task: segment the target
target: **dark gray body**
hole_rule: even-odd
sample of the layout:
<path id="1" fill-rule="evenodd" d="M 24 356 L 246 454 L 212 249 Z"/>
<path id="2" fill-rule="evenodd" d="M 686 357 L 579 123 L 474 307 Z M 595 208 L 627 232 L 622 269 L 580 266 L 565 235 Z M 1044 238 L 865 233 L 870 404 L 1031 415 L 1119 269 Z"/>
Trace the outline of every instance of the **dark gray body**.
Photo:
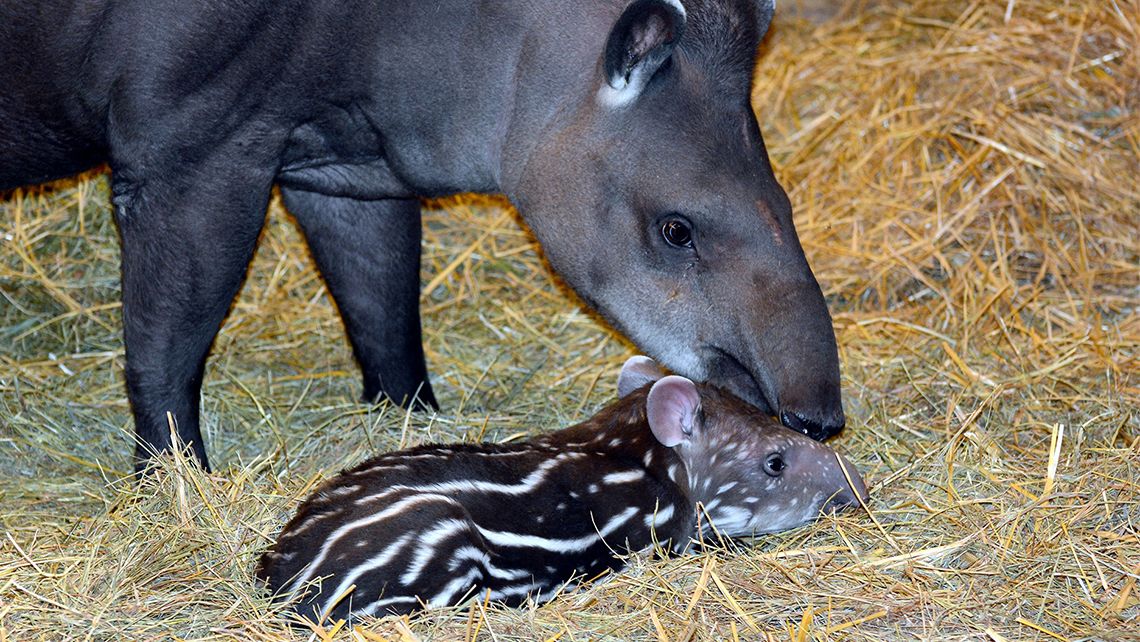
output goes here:
<path id="1" fill-rule="evenodd" d="M 420 233 L 419 198 L 466 191 L 503 192 L 516 204 L 557 272 L 619 330 L 678 373 L 724 386 L 818 439 L 843 427 L 836 346 L 826 306 L 797 239 L 787 198 L 772 176 L 749 97 L 753 56 L 771 18 L 771 3 L 753 0 L 575 0 L 405 0 L 44 0 L 34 3 L 0 0 L 0 190 L 46 181 L 108 162 L 123 254 L 122 286 L 127 384 L 139 437 L 137 461 L 170 447 L 167 412 L 203 464 L 206 458 L 198 423 L 199 394 L 207 352 L 247 268 L 275 183 L 298 222 L 337 304 L 363 373 L 365 398 L 435 405 L 423 357 L 418 309 Z"/>
<path id="2" fill-rule="evenodd" d="M 627 362 L 618 384 L 622 398 L 583 423 L 521 443 L 426 446 L 379 456 L 333 478 L 304 503 L 260 562 L 257 573 L 272 592 L 290 601 L 296 612 L 315 620 L 407 613 L 427 605 L 448 606 L 472 596 L 518 605 L 530 599 L 543 603 L 565 588 L 623 566 L 621 555 L 659 544 L 664 550 L 683 551 L 702 534 L 731 537 L 780 531 L 812 521 L 822 512 L 860 504 L 868 495 L 857 470 L 830 448 L 782 426 L 729 393 L 676 376 L 665 377 L 650 360 L 636 356 Z"/>

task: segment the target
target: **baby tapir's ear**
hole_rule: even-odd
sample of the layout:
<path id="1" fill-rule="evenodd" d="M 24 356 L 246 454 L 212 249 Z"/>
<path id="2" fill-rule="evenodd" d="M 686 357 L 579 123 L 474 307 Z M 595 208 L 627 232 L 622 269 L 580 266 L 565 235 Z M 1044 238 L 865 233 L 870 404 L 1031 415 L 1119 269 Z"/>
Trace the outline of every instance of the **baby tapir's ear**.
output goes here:
<path id="1" fill-rule="evenodd" d="M 605 84 L 598 96 L 603 104 L 614 107 L 626 106 L 637 98 L 653 76 L 671 56 L 676 43 L 680 38 L 686 22 L 686 12 L 680 0 L 636 0 L 629 5 L 615 24 L 609 36 L 604 53 Z"/>
<path id="2" fill-rule="evenodd" d="M 651 388 L 647 398 L 647 416 L 650 427 L 655 437 L 666 447 L 673 447 L 690 438 L 693 433 L 700 407 L 700 397 L 695 384 L 690 380 L 681 376 L 671 375 L 658 380 Z"/>
<path id="3" fill-rule="evenodd" d="M 663 372 L 654 360 L 646 356 L 637 355 L 629 358 L 622 366 L 617 383 L 619 397 L 624 397 L 636 390 L 665 376 Z"/>

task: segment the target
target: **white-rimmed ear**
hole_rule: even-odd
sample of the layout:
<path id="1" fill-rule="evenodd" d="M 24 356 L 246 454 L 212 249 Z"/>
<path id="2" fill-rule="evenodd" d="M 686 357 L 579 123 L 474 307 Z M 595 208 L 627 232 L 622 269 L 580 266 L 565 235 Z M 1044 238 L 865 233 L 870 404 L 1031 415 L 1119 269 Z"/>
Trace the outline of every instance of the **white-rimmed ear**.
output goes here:
<path id="1" fill-rule="evenodd" d="M 759 39 L 763 39 L 770 27 L 774 15 L 776 4 L 776 0 L 758 0 L 757 5 L 757 26 Z"/>
<path id="2" fill-rule="evenodd" d="M 654 360 L 646 356 L 637 355 L 626 360 L 621 369 L 617 384 L 619 397 L 623 398 L 630 393 L 662 378 L 666 375 Z"/>
<path id="3" fill-rule="evenodd" d="M 680 0 L 636 0 L 629 5 L 616 22 L 608 38 L 604 54 L 604 71 L 606 84 L 602 86 L 598 94 L 599 101 L 606 106 L 621 107 L 634 101 L 664 62 L 672 55 L 673 49 L 685 28 L 686 12 Z"/>
<path id="4" fill-rule="evenodd" d="M 658 441 L 667 447 L 673 447 L 692 437 L 700 407 L 700 397 L 695 384 L 689 379 L 674 374 L 663 378 L 654 383 L 647 397 L 647 417 L 651 430 Z"/>

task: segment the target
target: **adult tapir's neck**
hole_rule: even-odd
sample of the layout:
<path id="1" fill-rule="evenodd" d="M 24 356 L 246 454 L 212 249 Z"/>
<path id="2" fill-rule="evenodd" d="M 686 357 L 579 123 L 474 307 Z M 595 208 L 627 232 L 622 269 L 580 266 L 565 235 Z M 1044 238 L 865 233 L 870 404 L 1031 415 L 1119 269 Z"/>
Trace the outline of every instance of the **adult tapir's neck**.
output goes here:
<path id="1" fill-rule="evenodd" d="M 369 58 L 358 63 L 367 70 L 368 87 L 358 87 L 361 108 L 382 142 L 384 155 L 393 173 L 415 193 L 429 196 L 466 191 L 511 193 L 526 164 L 538 134 L 566 115 L 588 94 L 608 28 L 617 9 L 595 3 L 519 0 L 472 4 L 469 0 L 433 0 L 429 2 L 397 2 L 374 0 L 356 3 L 355 11 L 376 13 L 366 17 L 378 30 L 357 55 Z"/>

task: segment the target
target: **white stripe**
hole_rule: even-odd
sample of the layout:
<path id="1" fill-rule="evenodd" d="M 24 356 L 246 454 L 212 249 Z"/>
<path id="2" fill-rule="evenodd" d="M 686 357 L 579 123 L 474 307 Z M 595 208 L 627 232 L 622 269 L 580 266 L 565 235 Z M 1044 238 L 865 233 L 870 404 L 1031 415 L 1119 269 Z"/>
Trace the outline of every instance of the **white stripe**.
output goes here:
<path id="1" fill-rule="evenodd" d="M 629 507 L 609 520 L 602 529 L 595 533 L 576 538 L 562 539 L 556 539 L 524 534 L 488 530 L 477 526 L 481 534 L 494 545 L 506 547 L 527 547 L 538 548 L 552 552 L 561 553 L 581 552 L 598 542 L 615 531 L 632 518 L 639 510 L 635 507 Z"/>
<path id="2" fill-rule="evenodd" d="M 488 553 L 474 546 L 462 546 L 456 550 L 448 564 L 449 573 L 457 570 L 463 561 L 472 561 L 478 563 L 492 577 L 505 580 L 513 580 L 531 576 L 532 572 L 525 569 L 508 569 L 496 567 L 491 561 Z"/>
<path id="3" fill-rule="evenodd" d="M 407 533 L 388 545 L 379 553 L 359 565 L 353 567 L 351 572 L 345 576 L 337 587 L 330 595 L 330 600 L 322 611 L 330 612 L 334 606 L 331 601 L 341 596 L 360 576 L 369 571 L 387 565 L 411 539 L 412 533 Z"/>
<path id="4" fill-rule="evenodd" d="M 508 597 L 517 596 L 521 596 L 529 594 L 537 589 L 544 589 L 548 585 L 544 582 L 534 582 L 529 584 L 514 586 L 492 591 L 488 598 L 492 600 L 501 600 Z"/>
<path id="5" fill-rule="evenodd" d="M 471 525 L 470 521 L 455 519 L 449 519 L 441 521 L 432 529 L 426 532 L 420 537 L 418 544 L 420 545 L 407 568 L 400 578 L 405 587 L 410 585 L 416 580 L 423 569 L 435 553 L 436 546 L 441 542 L 456 534 L 468 529 Z"/>
<path id="6" fill-rule="evenodd" d="M 359 476 L 368 475 L 383 471 L 391 471 L 406 470 L 410 467 L 405 464 L 394 464 L 387 461 L 383 462 L 379 462 L 366 468 L 349 471 L 348 475 L 355 476 Z"/>
<path id="7" fill-rule="evenodd" d="M 418 599 L 411 596 L 399 596 L 380 599 L 370 604 L 362 609 L 353 609 L 356 614 L 360 616 L 370 616 L 375 615 L 380 608 L 394 604 L 404 602 L 409 602 L 418 603 Z"/>
<path id="8" fill-rule="evenodd" d="M 397 470 L 410 468 L 405 464 L 396 463 L 403 461 L 442 459 L 450 458 L 459 455 L 465 456 L 494 457 L 502 457 L 526 455 L 541 451 L 541 449 L 524 447 L 505 451 L 488 451 L 449 449 L 439 449 L 432 451 L 413 454 L 395 454 L 384 457 L 368 468 L 350 471 L 351 475 L 360 475 L 375 471 L 387 469 Z"/>
<path id="9" fill-rule="evenodd" d="M 347 523 L 338 528 L 325 540 L 317 554 L 304 570 L 290 586 L 290 592 L 294 591 L 312 578 L 314 573 L 327 556 L 331 549 L 341 538 L 355 530 L 384 520 L 390 517 L 398 515 L 407 508 L 421 503 L 440 502 L 461 506 L 458 502 L 446 496 L 425 494 L 406 498 L 389 506 L 385 510 Z"/>
<path id="10" fill-rule="evenodd" d="M 655 514 L 645 516 L 645 523 L 647 527 L 652 528 L 658 527 L 667 522 L 674 514 L 674 505 L 669 505 L 664 508 L 657 510 Z"/>
<path id="11" fill-rule="evenodd" d="M 457 548 L 448 563 L 448 571 L 453 572 L 457 570 L 463 561 L 473 561 L 482 564 L 489 562 L 489 557 L 485 551 L 473 546 L 462 546 Z"/>
<path id="12" fill-rule="evenodd" d="M 350 486 L 339 486 L 324 492 L 322 495 L 327 498 L 333 498 L 353 493 L 362 488 L 358 483 Z"/>
<path id="13" fill-rule="evenodd" d="M 454 579 L 450 582 L 435 596 L 428 601 L 429 606 L 448 606 L 452 604 L 456 593 L 460 591 L 468 591 L 474 586 L 474 582 L 482 577 L 480 569 L 476 567 L 471 569 L 467 574 Z"/>
<path id="14" fill-rule="evenodd" d="M 516 483 L 504 484 L 500 483 L 466 479 L 415 486 L 400 485 L 394 486 L 376 495 L 363 497 L 356 500 L 356 504 L 367 503 L 398 491 L 436 493 L 481 492 L 517 495 L 527 494 L 543 483 L 551 469 L 570 459 L 580 456 L 576 453 L 564 453 L 544 462 L 540 466 Z"/>
<path id="15" fill-rule="evenodd" d="M 388 499 L 391 495 L 408 494 L 409 488 L 406 486 L 392 486 L 379 493 L 372 495 L 367 495 L 353 500 L 353 505 L 357 506 L 361 506 L 365 504 L 372 503 Z"/>
<path id="16" fill-rule="evenodd" d="M 498 579 L 509 580 L 514 580 L 532 576 L 534 574 L 530 571 L 525 569 L 508 569 L 496 567 L 489 561 L 485 563 L 485 568 L 490 575 Z"/>
<path id="17" fill-rule="evenodd" d="M 342 515 L 342 511 L 334 509 L 313 515 L 304 521 L 290 529 L 288 533 L 289 536 L 296 536 L 308 530 L 320 522 L 332 517 L 338 517 Z M 351 494 L 363 488 L 359 485 L 353 485 L 349 486 L 341 486 L 322 492 L 318 496 L 319 499 L 333 500 L 339 497 Z M 330 505 L 336 503 L 329 501 Z"/>
<path id="18" fill-rule="evenodd" d="M 606 484 L 617 484 L 637 481 L 645 477 L 644 471 L 640 469 L 633 469 L 628 471 L 608 474 L 603 477 L 602 481 Z"/>

